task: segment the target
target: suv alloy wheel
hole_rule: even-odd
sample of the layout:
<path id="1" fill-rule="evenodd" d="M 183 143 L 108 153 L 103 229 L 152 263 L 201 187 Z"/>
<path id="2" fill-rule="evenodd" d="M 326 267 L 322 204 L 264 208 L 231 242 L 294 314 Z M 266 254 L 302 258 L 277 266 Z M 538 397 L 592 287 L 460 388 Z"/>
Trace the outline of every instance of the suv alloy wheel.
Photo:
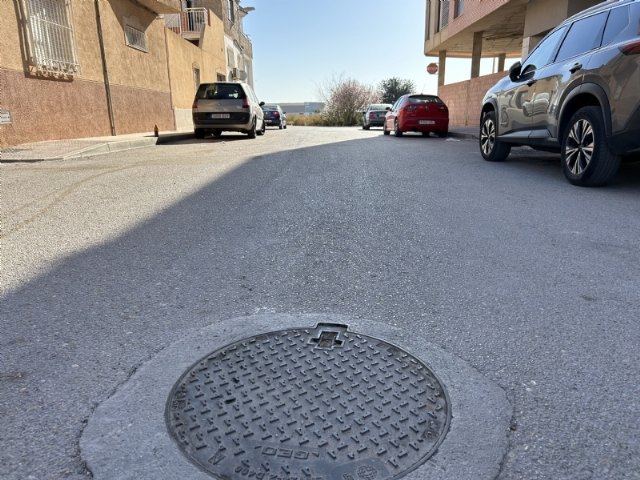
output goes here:
<path id="1" fill-rule="evenodd" d="M 511 146 L 497 139 L 496 117 L 495 112 L 492 110 L 486 113 L 483 117 L 480 132 L 479 140 L 481 153 L 484 159 L 488 161 L 504 161 L 510 153 Z"/>
<path id="2" fill-rule="evenodd" d="M 590 106 L 579 109 L 572 117 L 563 135 L 561 155 L 563 169 L 566 177 L 570 183 L 580 186 L 595 186 L 602 185 L 613 176 L 619 167 L 620 157 L 611 152 L 606 142 L 604 122 L 599 107 Z"/>

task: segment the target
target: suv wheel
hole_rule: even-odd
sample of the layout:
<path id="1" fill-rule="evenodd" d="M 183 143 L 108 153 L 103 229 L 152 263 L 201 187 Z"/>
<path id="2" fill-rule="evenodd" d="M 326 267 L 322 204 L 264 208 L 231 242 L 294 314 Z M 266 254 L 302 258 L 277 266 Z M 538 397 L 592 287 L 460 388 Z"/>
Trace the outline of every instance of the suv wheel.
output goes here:
<path id="1" fill-rule="evenodd" d="M 494 111 L 490 109 L 483 117 L 480 129 L 479 141 L 481 153 L 484 159 L 488 161 L 504 161 L 508 156 L 511 149 L 510 145 L 497 139 L 496 116 Z"/>
<path id="2" fill-rule="evenodd" d="M 616 173 L 620 163 L 620 157 L 614 154 L 609 148 L 606 141 L 604 121 L 599 107 L 590 106 L 579 109 L 572 117 L 567 128 L 563 134 L 561 155 L 564 174 L 570 183 L 580 186 L 596 186 L 606 184 Z"/>
<path id="3" fill-rule="evenodd" d="M 262 128 L 261 129 L 257 131 L 257 135 L 259 135 L 261 136 L 265 134 L 266 130 L 266 124 L 264 120 L 263 120 L 262 124 Z"/>
<path id="4" fill-rule="evenodd" d="M 194 137 L 197 139 L 203 139 L 205 135 L 205 133 L 204 129 L 198 128 L 197 127 L 194 131 Z"/>

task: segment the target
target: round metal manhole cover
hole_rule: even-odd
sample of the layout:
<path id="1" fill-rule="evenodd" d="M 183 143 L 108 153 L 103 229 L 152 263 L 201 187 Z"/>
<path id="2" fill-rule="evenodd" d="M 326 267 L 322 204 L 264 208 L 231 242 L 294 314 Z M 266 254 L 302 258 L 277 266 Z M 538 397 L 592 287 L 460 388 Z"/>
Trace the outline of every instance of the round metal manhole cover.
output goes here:
<path id="1" fill-rule="evenodd" d="M 187 458 L 208 473 L 220 479 L 295 480 L 372 480 L 399 479 L 422 464 L 434 454 L 447 432 L 451 416 L 450 405 L 445 388 L 430 369 L 418 359 L 400 348 L 377 338 L 349 331 L 347 325 L 319 324 L 314 328 L 291 329 L 254 336 L 226 346 L 204 357 L 183 374 L 171 391 L 166 408 L 166 420 L 169 431 Z"/>

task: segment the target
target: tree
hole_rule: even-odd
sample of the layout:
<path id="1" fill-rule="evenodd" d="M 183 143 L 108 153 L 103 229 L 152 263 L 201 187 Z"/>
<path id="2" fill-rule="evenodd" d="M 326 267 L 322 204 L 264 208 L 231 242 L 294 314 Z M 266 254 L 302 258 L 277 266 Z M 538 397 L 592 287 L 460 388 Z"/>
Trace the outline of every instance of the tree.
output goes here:
<path id="1" fill-rule="evenodd" d="M 406 79 L 400 79 L 396 77 L 392 77 L 381 81 L 379 85 L 379 93 L 383 103 L 393 103 L 401 96 L 407 94 L 414 93 L 416 88 L 413 81 Z"/>
<path id="2" fill-rule="evenodd" d="M 325 84 L 320 93 L 326 104 L 324 114 L 329 125 L 342 126 L 357 125 L 362 115 L 361 113 L 368 104 L 379 102 L 379 95 L 375 88 L 370 86 L 364 85 L 354 79 L 339 76 L 334 78 Z"/>

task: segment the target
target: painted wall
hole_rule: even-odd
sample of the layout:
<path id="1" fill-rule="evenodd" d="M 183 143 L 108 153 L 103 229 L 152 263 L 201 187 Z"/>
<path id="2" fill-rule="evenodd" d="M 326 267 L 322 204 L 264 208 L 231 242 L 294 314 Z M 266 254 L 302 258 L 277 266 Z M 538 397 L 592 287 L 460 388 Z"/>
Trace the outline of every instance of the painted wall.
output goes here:
<path id="1" fill-rule="evenodd" d="M 200 83 L 216 81 L 218 73 L 225 76 L 224 32 L 224 27 L 221 19 L 212 13 L 209 16 L 211 25 L 206 27 L 200 36 L 199 47 L 187 42 L 171 30 L 166 29 L 170 80 L 176 127 L 179 130 L 187 130 L 193 127 L 191 110 L 196 88 L 193 73 L 194 68 L 200 69 Z"/>
<path id="2" fill-rule="evenodd" d="M 225 36 L 226 0 L 202 0 L 210 3 L 210 26 L 205 28 L 196 46 L 165 28 L 163 19 L 134 0 L 99 0 L 100 22 L 102 27 L 116 133 L 152 132 L 155 125 L 161 130 L 192 129 L 191 106 L 195 90 L 194 67 L 200 69 L 200 82 L 216 80 L 217 74 L 227 75 Z M 0 17 L 0 109 L 10 112 L 12 124 L 0 126 L 0 145 L 5 146 L 45 140 L 111 135 L 111 129 L 99 38 L 96 5 L 95 0 L 72 0 L 72 17 L 79 70 L 72 77 L 60 78 L 34 73 L 29 65 L 28 47 L 24 39 L 22 1 L 3 1 Z M 126 45 L 124 25 L 130 25 L 146 34 L 146 52 Z M 247 38 L 241 37 L 245 55 L 251 54 L 251 45 Z M 236 24 L 231 30 L 240 29 L 241 18 L 236 15 Z M 165 0 L 167 4 L 179 4 L 178 0 Z"/>
<path id="3" fill-rule="evenodd" d="M 160 130 L 173 130 L 175 125 L 172 112 L 164 23 L 156 15 L 128 0 L 101 0 L 101 5 L 103 34 L 112 95 L 116 134 L 142 132 L 152 132 L 156 124 Z M 125 44 L 125 24 L 145 32 L 148 51 L 141 51 Z"/>
<path id="4" fill-rule="evenodd" d="M 73 77 L 63 78 L 35 74 L 29 64 L 29 51 L 22 26 L 25 22 L 21 2 L 3 2 L 0 20 L 0 109 L 10 111 L 12 125 L 0 125 L 0 146 L 44 140 L 106 135 L 110 133 L 98 40 L 96 16 L 93 1 L 75 0 L 72 5 L 72 21 L 75 33 L 77 55 L 80 69 Z"/>
<path id="5" fill-rule="evenodd" d="M 20 2 L 3 2 L 3 13 L 0 18 L 0 109 L 10 111 L 12 125 L 0 125 L 0 145 L 5 146 L 44 140 L 111 135 L 95 5 L 93 0 L 72 0 L 72 17 L 79 70 L 72 76 L 61 78 L 35 73 L 29 63 L 29 50 L 23 33 L 24 15 Z M 152 132 L 155 125 L 161 130 L 173 130 L 175 125 L 172 111 L 164 28 L 164 22 L 148 10 L 129 0 L 99 0 L 102 26 L 111 87 L 116 133 Z M 123 26 L 128 23 L 146 33 L 148 53 L 126 46 Z"/>

